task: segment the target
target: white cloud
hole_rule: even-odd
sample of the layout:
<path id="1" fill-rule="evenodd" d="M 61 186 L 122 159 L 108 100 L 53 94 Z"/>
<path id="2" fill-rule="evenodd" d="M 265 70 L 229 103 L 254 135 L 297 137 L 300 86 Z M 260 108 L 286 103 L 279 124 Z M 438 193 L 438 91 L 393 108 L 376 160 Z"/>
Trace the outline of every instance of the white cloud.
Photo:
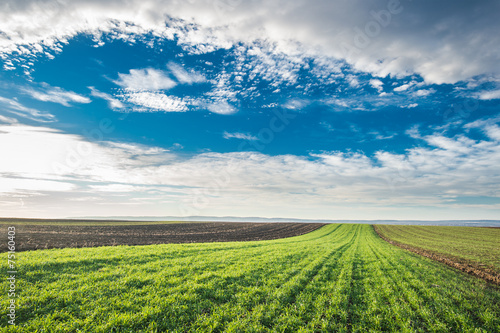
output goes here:
<path id="1" fill-rule="evenodd" d="M 114 82 L 124 88 L 123 93 L 116 96 L 119 100 L 107 94 L 97 91 L 91 87 L 93 95 L 104 99 L 110 101 L 110 107 L 117 109 L 123 109 L 128 105 L 132 106 L 131 110 L 137 112 L 154 112 L 158 111 L 171 112 L 183 112 L 197 109 L 208 110 L 214 113 L 222 114 L 226 115 L 235 113 L 237 111 L 235 107 L 229 103 L 229 100 L 237 101 L 235 97 L 236 93 L 227 83 L 227 75 L 220 74 L 210 83 L 214 84 L 214 88 L 202 97 L 195 98 L 186 96 L 182 98 L 172 95 L 167 95 L 160 91 L 174 87 L 178 84 L 189 84 L 207 82 L 204 76 L 195 72 L 189 72 L 177 64 L 171 63 L 167 66 L 177 81 L 177 82 L 170 78 L 166 72 L 153 69 L 130 70 L 130 74 L 119 74 L 119 79 Z"/>
<path id="2" fill-rule="evenodd" d="M 405 91 L 412 85 L 408 84 L 404 84 L 400 86 L 393 89 L 393 90 L 397 92 Z"/>
<path id="3" fill-rule="evenodd" d="M 172 156 L 164 149 L 154 147 L 114 142 L 95 142 L 79 135 L 66 134 L 58 130 L 45 127 L 37 127 L 17 124 L 15 125 L 0 125 L 0 152 L 3 157 L 0 162 L 0 174 L 14 175 L 18 177 L 50 180 L 99 181 L 107 179 L 114 183 L 122 183 L 123 180 L 130 181 L 130 177 L 123 174 L 124 169 L 146 163 L 155 164 L 168 162 Z M 30 159 L 38 163 L 25 163 Z"/>
<path id="4" fill-rule="evenodd" d="M 223 135 L 224 138 L 227 139 L 235 138 L 238 139 L 251 141 L 258 140 L 258 138 L 257 137 L 250 134 L 241 133 L 237 132 L 234 133 L 224 132 Z"/>
<path id="5" fill-rule="evenodd" d="M 404 108 L 408 108 L 408 109 L 417 107 L 418 105 L 418 103 L 413 103 L 406 105 L 402 105 L 399 107 Z"/>
<path id="6" fill-rule="evenodd" d="M 227 73 L 223 72 L 218 74 L 217 74 L 215 79 L 211 80 L 213 87 L 211 91 L 206 94 L 209 98 L 215 99 L 219 99 L 219 100 L 223 99 L 227 101 L 230 100 L 235 101 L 237 93 L 233 88 L 230 80 L 232 75 Z"/>
<path id="7" fill-rule="evenodd" d="M 370 79 L 369 83 L 373 88 L 377 89 L 377 90 L 379 93 L 383 91 L 383 82 L 377 79 Z"/>
<path id="8" fill-rule="evenodd" d="M 4 109 L 4 110 L 21 117 L 31 120 L 44 123 L 51 122 L 55 121 L 55 116 L 47 112 L 43 112 L 32 108 L 27 107 L 14 99 L 5 98 L 0 96 L 0 104 Z"/>
<path id="9" fill-rule="evenodd" d="M 414 92 L 413 93 L 414 96 L 419 97 L 425 97 L 430 95 L 436 92 L 436 90 L 432 88 L 428 89 L 424 89 L 418 90 Z"/>
<path id="10" fill-rule="evenodd" d="M 305 63 L 304 55 L 300 53 L 296 54 L 285 52 L 272 43 L 257 42 L 251 43 L 246 47 L 240 46 L 236 49 L 235 54 L 236 59 L 235 68 L 240 70 L 240 73 L 245 76 L 247 75 L 249 80 L 254 80 L 256 76 L 276 87 L 280 85 L 291 85 L 296 83 L 299 76 L 299 71 Z M 335 73 L 339 71 L 339 66 L 337 62 L 320 58 L 317 58 L 314 66 L 318 66 L 317 70 L 324 70 L 321 72 L 313 71 L 318 77 L 327 80 L 330 74 Z M 322 75 L 326 72 L 328 72 L 326 76 Z"/>
<path id="11" fill-rule="evenodd" d="M 145 112 L 159 111 L 170 112 L 184 112 L 188 110 L 186 103 L 184 100 L 174 96 L 169 96 L 162 93 L 154 92 L 130 92 L 132 93 L 127 93 L 121 96 L 126 102 L 135 105 L 134 111 Z"/>
<path id="12" fill-rule="evenodd" d="M 376 140 L 384 140 L 391 139 L 398 135 L 397 133 L 388 134 L 384 135 L 378 132 L 371 132 L 373 133 L 368 133 L 374 135 Z"/>
<path id="13" fill-rule="evenodd" d="M 125 106 L 121 101 L 106 93 L 102 92 L 98 90 L 93 87 L 89 87 L 92 96 L 97 97 L 103 99 L 107 101 L 110 108 L 115 110 L 124 108 Z"/>
<path id="14" fill-rule="evenodd" d="M 0 197 L 2 193 L 7 194 L 7 195 L 16 193 L 21 194 L 27 194 L 31 192 L 31 194 L 40 195 L 38 192 L 68 192 L 76 189 L 77 187 L 73 184 L 65 182 L 53 181 L 34 179 L 13 178 L 7 177 L 0 177 Z"/>
<path id="15" fill-rule="evenodd" d="M 169 69 L 179 83 L 188 84 L 199 83 L 204 82 L 207 80 L 206 79 L 202 74 L 194 72 L 189 72 L 181 66 L 175 63 L 169 63 L 168 66 Z"/>
<path id="16" fill-rule="evenodd" d="M 193 206 L 199 213 L 234 211 L 258 213 L 272 208 L 280 212 L 297 209 L 299 202 L 302 209 L 311 213 L 315 211 L 334 219 L 332 208 L 350 207 L 351 218 L 356 218 L 357 210 L 394 208 L 403 213 L 405 207 L 433 207 L 446 210 L 451 214 L 457 210 L 441 198 L 451 195 L 498 197 L 500 185 L 500 147 L 496 141 L 476 140 L 464 136 L 448 137 L 438 134 L 422 136 L 417 133 L 413 135 L 424 140 L 432 147 L 414 147 L 401 154 L 379 151 L 372 157 L 359 153 L 326 152 L 307 156 L 279 155 L 271 156 L 255 152 L 203 153 L 189 157 L 173 154 L 161 148 L 119 143 L 102 143 L 90 142 L 81 136 L 65 134 L 49 128 L 20 125 L 0 125 L 0 176 L 8 191 L 1 194 L 4 201 L 17 200 L 21 195 L 41 212 L 50 213 L 50 202 L 71 210 L 70 202 L 78 203 L 77 197 L 99 197 L 99 203 L 115 210 L 131 201 L 131 196 L 157 205 L 168 196 L 169 203 L 166 207 L 176 215 L 181 205 Z M 144 214 L 151 206 L 145 205 L 142 212 L 136 211 L 135 215 Z M 11 205 L 8 212 L 15 212 L 15 207 Z M 25 163 L 29 159 L 38 163 Z"/>
<path id="17" fill-rule="evenodd" d="M 347 100 L 334 99 L 334 100 L 330 101 L 334 104 L 345 108 L 349 108 L 350 106 L 349 101 Z"/>
<path id="18" fill-rule="evenodd" d="M 110 184 L 106 185 L 91 185 L 89 186 L 90 188 L 99 192 L 136 192 L 143 191 L 146 187 L 142 187 L 124 184 Z"/>
<path id="19" fill-rule="evenodd" d="M 302 99 L 292 99 L 290 100 L 289 100 L 285 103 L 283 105 L 284 108 L 291 110 L 295 110 L 300 111 L 311 103 L 309 101 Z"/>
<path id="20" fill-rule="evenodd" d="M 106 142 L 106 147 L 117 148 L 131 155 L 144 155 L 142 156 L 151 155 L 161 154 L 167 152 L 167 150 L 157 147 L 153 147 L 135 144 L 124 143 L 116 142 Z"/>
<path id="21" fill-rule="evenodd" d="M 495 118 L 485 119 L 480 119 L 475 121 L 471 123 L 466 124 L 464 127 L 468 129 L 473 128 L 478 128 L 482 130 L 489 138 L 496 141 L 500 141 L 500 126 L 499 128 L 498 124 L 500 121 L 500 117 L 493 117 Z"/>
<path id="22" fill-rule="evenodd" d="M 231 105 L 226 101 L 222 99 L 217 100 L 217 98 L 214 102 L 210 102 L 204 103 L 204 104 L 208 110 L 214 113 L 225 115 L 228 115 L 233 114 L 238 110 L 233 106 Z"/>
<path id="23" fill-rule="evenodd" d="M 346 77 L 349 84 L 352 88 L 357 88 L 361 85 L 360 84 L 356 76 L 352 75 L 349 75 Z"/>
<path id="24" fill-rule="evenodd" d="M 409 129 L 405 131 L 405 135 L 406 134 L 412 138 L 417 139 L 421 139 L 420 131 L 419 130 L 418 125 L 414 125 Z"/>
<path id="25" fill-rule="evenodd" d="M 4 173 L 9 174 L 13 173 L 21 177 L 26 177 L 52 179 L 56 178 L 51 167 L 51 161 L 57 161 L 64 160 L 61 151 L 71 144 L 77 145 L 79 138 L 75 136 L 67 135 L 62 135 L 59 131 L 44 127 L 37 127 L 18 124 L 16 125 L 0 125 L 1 130 L 0 139 L 0 147 L 1 155 L 5 157 L 0 160 L 0 174 Z M 37 163 L 27 163 L 28 160 L 37 161 Z"/>
<path id="26" fill-rule="evenodd" d="M 129 74 L 125 74 L 119 73 L 118 76 L 119 78 L 113 82 L 118 85 L 127 90 L 133 91 L 150 90 L 166 90 L 176 86 L 176 82 L 171 79 L 168 74 L 163 71 L 151 68 L 147 68 L 145 69 L 131 69 Z"/>
<path id="27" fill-rule="evenodd" d="M 486 133 L 489 138 L 496 141 L 500 141 L 500 127 L 497 125 L 490 125 L 485 128 Z"/>
<path id="28" fill-rule="evenodd" d="M 448 152 L 458 153 L 463 154 L 467 154 L 471 152 L 472 148 L 475 143 L 474 141 L 463 136 L 459 136 L 453 139 L 451 138 L 445 137 L 441 135 L 431 135 L 423 138 L 427 143 L 431 145 L 442 149 Z"/>
<path id="29" fill-rule="evenodd" d="M 6 123 L 9 124 L 13 124 L 18 123 L 17 119 L 13 118 L 0 115 L 0 122 Z"/>
<path id="30" fill-rule="evenodd" d="M 500 90 L 494 90 L 490 91 L 484 91 L 479 93 L 478 95 L 479 99 L 484 100 L 500 99 Z"/>
<path id="31" fill-rule="evenodd" d="M 317 2 L 288 1 L 285 6 L 281 0 L 265 0 L 223 3 L 201 0 L 186 1 L 132 0 L 125 6 L 118 0 L 91 2 L 80 0 L 63 3 L 51 2 L 5 0 L 0 11 L 0 47 L 7 68 L 17 64 L 9 60 L 61 50 L 63 44 L 81 32 L 94 35 L 98 45 L 103 33 L 132 42 L 136 36 L 148 33 L 160 38 L 176 39 L 190 52 L 210 52 L 219 48 L 229 48 L 240 43 L 249 45 L 264 40 L 275 46 L 275 53 L 285 54 L 290 59 L 310 56 L 314 58 L 329 57 L 346 61 L 359 71 L 368 72 L 380 77 L 419 74 L 429 83 L 452 83 L 489 73 L 497 78 L 500 74 L 498 63 L 500 59 L 500 23 L 496 16 L 500 9 L 498 1 L 463 1 L 458 4 L 452 0 L 441 1 L 439 6 L 432 2 L 401 2 L 389 11 L 387 0 L 372 1 L 369 9 L 364 2 L 321 0 Z M 296 76 L 294 65 L 289 71 L 284 65 L 283 78 L 293 81 Z M 372 13 L 391 13 L 388 21 L 381 25 Z M 376 34 L 368 29 L 375 26 Z"/>
<path id="32" fill-rule="evenodd" d="M 32 88 L 24 88 L 22 91 L 29 95 L 33 98 L 41 101 L 57 103 L 67 107 L 71 106 L 70 102 L 86 104 L 92 102 L 89 98 L 70 91 L 66 91 L 59 87 L 51 87 L 47 85 L 43 85 L 43 89 L 39 90 Z"/>

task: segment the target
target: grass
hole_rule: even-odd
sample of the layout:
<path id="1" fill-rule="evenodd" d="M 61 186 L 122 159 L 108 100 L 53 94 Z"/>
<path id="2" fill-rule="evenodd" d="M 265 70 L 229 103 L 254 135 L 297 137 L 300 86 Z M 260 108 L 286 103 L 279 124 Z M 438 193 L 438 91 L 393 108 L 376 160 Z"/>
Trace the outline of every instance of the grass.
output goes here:
<path id="1" fill-rule="evenodd" d="M 498 273 L 500 273 L 500 228 L 457 227 L 447 226 L 416 226 L 378 225 L 377 229 L 383 236 L 397 242 L 426 250 L 462 261 L 470 262 L 476 265 L 486 265 Z"/>
<path id="2" fill-rule="evenodd" d="M 19 253 L 17 327 L 6 327 L 6 309 L 1 308 L 2 332 L 285 332 L 500 332 L 500 290 L 480 280 L 458 272 L 443 265 L 391 245 L 379 238 L 370 225 L 329 225 L 306 235 L 270 241 L 227 243 L 173 244 L 129 247 L 125 246 L 113 247 L 32 251 Z M 2 278 L 2 287 L 5 291 L 8 283 Z M 7 271 L 4 259 L 2 270 Z"/>

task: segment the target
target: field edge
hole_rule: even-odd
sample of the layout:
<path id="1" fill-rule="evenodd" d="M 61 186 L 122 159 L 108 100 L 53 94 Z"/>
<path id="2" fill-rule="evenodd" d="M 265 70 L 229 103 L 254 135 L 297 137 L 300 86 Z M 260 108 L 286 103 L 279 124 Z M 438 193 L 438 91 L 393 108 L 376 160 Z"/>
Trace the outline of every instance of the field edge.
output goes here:
<path id="1" fill-rule="evenodd" d="M 464 262 L 450 256 L 444 254 L 431 251 L 392 240 L 384 235 L 379 229 L 377 225 L 372 225 L 373 228 L 376 234 L 385 241 L 393 245 L 436 261 L 446 264 L 446 265 L 459 270 L 463 272 L 484 280 L 497 286 L 500 286 L 500 275 L 490 270 L 480 267 L 478 263 L 470 262 Z"/>

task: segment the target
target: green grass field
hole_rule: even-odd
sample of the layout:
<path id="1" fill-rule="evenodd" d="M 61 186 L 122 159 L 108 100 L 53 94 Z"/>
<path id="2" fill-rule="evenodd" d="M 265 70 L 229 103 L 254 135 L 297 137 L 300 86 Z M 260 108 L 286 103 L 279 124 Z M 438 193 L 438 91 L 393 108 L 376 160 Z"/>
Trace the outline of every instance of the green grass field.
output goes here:
<path id="1" fill-rule="evenodd" d="M 7 327 L 6 308 L 2 307 L 2 332 L 13 332 L 238 332 L 500 332 L 500 289 L 435 262 L 391 245 L 379 238 L 370 225 L 335 225 L 331 224 L 311 233 L 293 238 L 256 242 L 186 244 L 51 250 L 18 253 L 18 292 L 17 327 Z M 5 258 L 2 262 L 2 271 L 7 271 Z M 2 289 L 7 290 L 6 280 L 2 279 Z"/>
<path id="2" fill-rule="evenodd" d="M 416 247 L 453 258 L 459 261 L 465 261 L 476 264 L 483 264 L 500 274 L 500 228 L 455 227 L 451 226 L 416 226 L 378 225 L 377 229 L 383 236 L 399 243 L 405 244 Z"/>

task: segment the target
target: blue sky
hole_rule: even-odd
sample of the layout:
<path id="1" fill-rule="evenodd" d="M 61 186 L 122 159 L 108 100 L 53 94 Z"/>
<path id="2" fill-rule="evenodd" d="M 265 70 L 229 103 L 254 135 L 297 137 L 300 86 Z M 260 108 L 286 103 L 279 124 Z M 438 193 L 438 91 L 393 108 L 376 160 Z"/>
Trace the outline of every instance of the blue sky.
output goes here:
<path id="1" fill-rule="evenodd" d="M 0 215 L 22 217 L 198 215 L 216 215 L 344 219 L 500 219 L 500 109 L 500 44 L 497 2 L 442 1 L 439 5 L 429 1 L 310 1 L 147 1 L 74 1 L 68 4 L 51 1 L 4 2 L 0 16 Z"/>

